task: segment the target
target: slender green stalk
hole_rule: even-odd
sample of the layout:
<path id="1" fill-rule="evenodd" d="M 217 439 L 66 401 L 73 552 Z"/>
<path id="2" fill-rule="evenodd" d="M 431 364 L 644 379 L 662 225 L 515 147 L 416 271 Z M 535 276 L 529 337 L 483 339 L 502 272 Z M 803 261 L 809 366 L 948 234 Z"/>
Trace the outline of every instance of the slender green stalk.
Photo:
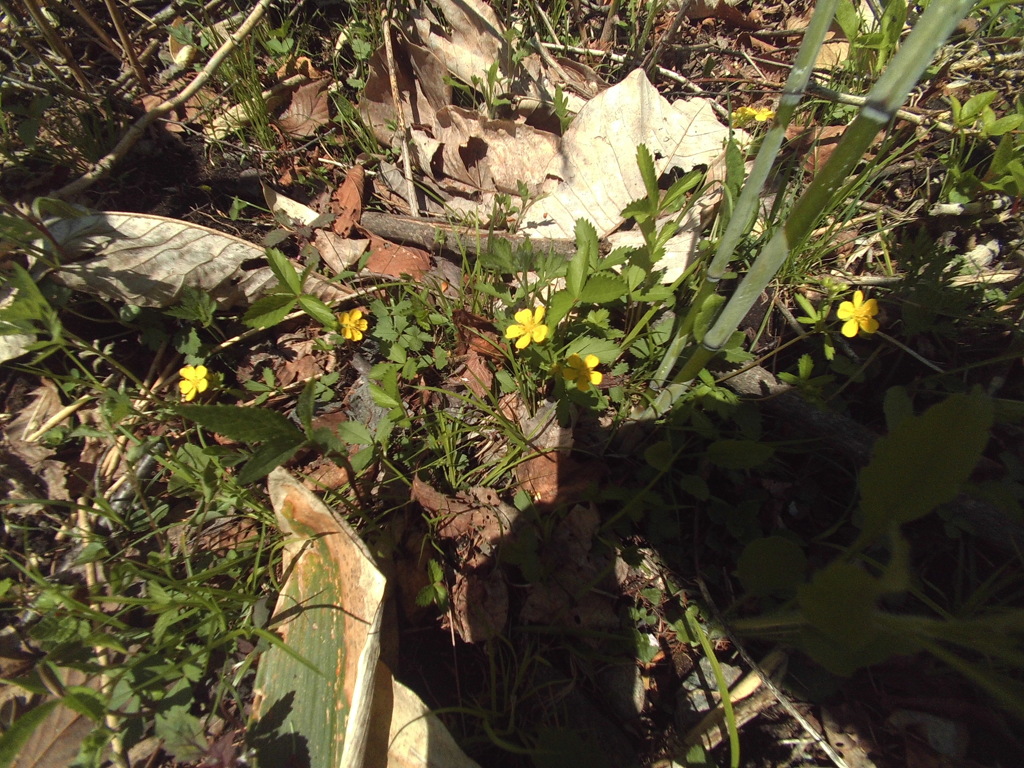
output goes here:
<path id="1" fill-rule="evenodd" d="M 816 6 L 779 101 L 773 126 L 764 137 L 750 173 L 747 178 L 725 231 L 720 239 L 715 255 L 708 267 L 706 276 L 687 313 L 677 325 L 674 337 L 652 382 L 656 387 L 666 381 L 689 340 L 697 313 L 708 298 L 716 291 L 718 283 L 725 274 L 737 246 L 750 229 L 756 216 L 762 190 L 785 138 L 785 132 L 807 87 L 817 56 L 832 23 L 838 0 L 822 0 Z"/>
<path id="2" fill-rule="evenodd" d="M 948 36 L 973 5 L 973 0 L 934 0 L 922 15 L 909 36 L 870 92 L 862 109 L 848 128 L 828 163 L 800 198 L 783 227 L 771 238 L 703 338 L 700 346 L 672 381 L 680 386 L 671 397 L 659 398 L 657 405 L 662 409 L 682 393 L 688 383 L 711 357 L 724 346 L 758 298 L 794 250 L 801 246 L 822 213 L 834 203 L 834 199 L 879 132 L 887 126 Z M 712 262 L 720 275 L 729 257 L 723 249 Z M 750 214 L 738 209 L 734 219 L 738 219 L 741 235 Z M 787 101 L 787 111 L 796 105 Z M 735 232 L 730 232 L 730 239 L 736 238 Z"/>

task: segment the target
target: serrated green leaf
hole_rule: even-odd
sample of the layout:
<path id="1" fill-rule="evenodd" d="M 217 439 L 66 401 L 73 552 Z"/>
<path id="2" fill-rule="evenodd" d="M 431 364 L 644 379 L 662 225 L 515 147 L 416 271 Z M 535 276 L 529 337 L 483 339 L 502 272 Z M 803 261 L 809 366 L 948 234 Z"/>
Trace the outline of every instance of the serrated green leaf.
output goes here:
<path id="1" fill-rule="evenodd" d="M 954 395 L 933 406 L 920 416 L 906 418 L 886 436 L 876 442 L 869 465 L 862 470 L 859 480 L 863 512 L 863 536 L 869 538 L 882 534 L 892 525 L 901 525 L 926 515 L 939 505 L 953 499 L 978 462 L 987 443 L 994 416 L 993 402 L 981 392 Z"/>
<path id="2" fill-rule="evenodd" d="M 289 438 L 300 442 L 305 439 L 303 433 L 290 421 L 278 412 L 262 408 L 221 405 L 180 405 L 175 410 L 179 415 L 192 421 L 209 430 L 241 442 L 257 442 Z"/>
<path id="3" fill-rule="evenodd" d="M 615 301 L 625 296 L 628 292 L 628 287 L 622 278 L 614 275 L 596 275 L 589 278 L 578 296 L 580 302 L 599 304 Z"/>
<path id="4" fill-rule="evenodd" d="M 597 233 L 595 227 L 589 220 L 583 219 L 578 219 L 575 223 L 575 235 L 577 250 L 583 252 L 586 259 L 585 266 L 590 267 L 596 264 L 599 252 L 599 246 Z"/>
<path id="5" fill-rule="evenodd" d="M 655 168 L 653 159 L 649 150 L 644 144 L 639 144 L 637 148 L 636 159 L 645 187 L 648 199 L 656 204 L 659 199 L 658 177 Z"/>
<path id="6" fill-rule="evenodd" d="M 819 631 L 846 647 L 855 648 L 865 645 L 875 637 L 878 630 L 875 618 L 875 606 L 880 590 L 878 581 L 858 567 L 846 562 L 834 562 L 827 567 L 816 573 L 810 584 L 803 585 L 798 590 L 798 601 L 805 618 Z"/>
<path id="7" fill-rule="evenodd" d="M 566 279 L 566 289 L 574 299 L 579 297 L 591 268 L 596 261 L 598 250 L 596 231 L 591 223 L 583 219 L 578 219 L 575 225 L 575 232 L 577 249 L 567 268 Z"/>
<path id="8" fill-rule="evenodd" d="M 247 485 L 263 478 L 276 468 L 291 458 L 306 441 L 305 435 L 297 432 L 298 436 L 282 436 L 268 441 L 258 449 L 240 471 L 238 477 L 238 482 L 242 485 Z"/>
<path id="9" fill-rule="evenodd" d="M 736 574 L 747 593 L 757 596 L 767 596 L 796 589 L 803 582 L 807 564 L 807 560 L 802 548 L 792 540 L 781 536 L 772 536 L 751 541 L 744 549 L 738 561 Z"/>
<path id="10" fill-rule="evenodd" d="M 329 328 L 337 328 L 337 321 L 335 315 L 327 305 L 320 299 L 309 295 L 301 295 L 296 299 L 299 307 L 323 326 Z"/>
<path id="11" fill-rule="evenodd" d="M 314 414 L 316 386 L 316 379 L 310 379 L 304 387 L 297 401 L 296 408 L 296 412 L 302 425 L 305 430 L 310 431 Z"/>
<path id="12" fill-rule="evenodd" d="M 555 328 L 560 322 L 569 312 L 577 301 L 574 297 L 568 290 L 559 290 L 552 295 L 548 303 L 545 318 L 545 323 L 551 328 Z"/>
<path id="13" fill-rule="evenodd" d="M 356 445 L 369 446 L 373 444 L 373 438 L 366 426 L 358 422 L 348 421 L 337 424 L 335 428 L 340 438 L 349 445 Z"/>
<path id="14" fill-rule="evenodd" d="M 271 271 L 278 279 L 282 287 L 286 289 L 296 296 L 302 294 L 302 288 L 300 278 L 295 268 L 284 254 L 276 248 L 266 248 L 266 254 Z"/>
<path id="15" fill-rule="evenodd" d="M 245 314 L 242 319 L 245 324 L 255 328 L 268 328 L 278 324 L 295 308 L 297 301 L 296 297 L 286 294 L 273 294 L 263 297 L 252 304 Z"/>
<path id="16" fill-rule="evenodd" d="M 369 387 L 370 393 L 374 403 L 380 407 L 390 409 L 403 407 L 401 401 L 389 394 L 381 387 L 370 382 Z"/>

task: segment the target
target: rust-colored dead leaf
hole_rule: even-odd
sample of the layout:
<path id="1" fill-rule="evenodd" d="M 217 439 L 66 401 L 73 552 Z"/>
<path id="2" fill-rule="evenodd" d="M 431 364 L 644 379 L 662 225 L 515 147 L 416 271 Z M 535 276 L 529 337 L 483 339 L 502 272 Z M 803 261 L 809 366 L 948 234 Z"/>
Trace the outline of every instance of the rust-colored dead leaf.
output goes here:
<path id="1" fill-rule="evenodd" d="M 437 539 L 452 542 L 459 567 L 451 594 L 455 629 L 466 642 L 477 642 L 493 638 L 503 630 L 508 614 L 508 594 L 503 575 L 497 565 L 496 552 L 503 539 L 508 536 L 518 514 L 517 510 L 501 500 L 497 493 L 490 489 L 478 487 L 452 497 L 446 496 L 416 476 L 411 491 L 412 498 L 428 511 L 442 518 L 436 529 Z"/>
<path id="2" fill-rule="evenodd" d="M 351 232 L 354 225 L 358 224 L 362 213 L 365 181 L 365 171 L 361 165 L 355 165 L 347 171 L 345 180 L 335 191 L 332 196 L 330 208 L 336 217 L 332 225 L 333 232 L 341 236 L 348 236 Z"/>
<path id="3" fill-rule="evenodd" d="M 508 588 L 503 575 L 496 567 L 484 572 L 470 572 L 458 574 L 451 591 L 451 606 L 456 630 L 464 641 L 470 643 L 486 641 L 498 636 L 503 632 L 508 616 Z"/>
<path id="4" fill-rule="evenodd" d="M 466 357 L 465 366 L 459 377 L 466 387 L 478 397 L 483 398 L 490 394 L 494 376 L 485 359 L 475 350 L 470 350 Z"/>
<path id="5" fill-rule="evenodd" d="M 453 312 L 453 318 L 459 338 L 456 354 L 464 354 L 472 351 L 481 356 L 496 360 L 504 359 L 504 354 L 497 327 L 488 319 L 462 309 L 458 309 Z"/>
<path id="6" fill-rule="evenodd" d="M 383 239 L 371 233 L 370 238 L 370 244 L 371 252 L 366 263 L 366 271 L 396 277 L 407 276 L 417 280 L 422 277 L 430 270 L 430 257 L 428 253 L 420 249 L 400 245 Z"/>
<path id="7" fill-rule="evenodd" d="M 298 138 L 304 138 L 315 134 L 318 129 L 329 122 L 329 101 L 326 89 L 329 82 L 328 77 L 306 84 L 296 89 L 287 108 L 278 120 L 279 127 L 288 135 Z"/>
<path id="8" fill-rule="evenodd" d="M 283 81 L 295 75 L 302 75 L 312 80 L 317 80 L 323 77 L 322 73 L 318 71 L 307 56 L 299 56 L 294 59 L 287 62 L 279 68 L 276 74 L 279 81 Z"/>

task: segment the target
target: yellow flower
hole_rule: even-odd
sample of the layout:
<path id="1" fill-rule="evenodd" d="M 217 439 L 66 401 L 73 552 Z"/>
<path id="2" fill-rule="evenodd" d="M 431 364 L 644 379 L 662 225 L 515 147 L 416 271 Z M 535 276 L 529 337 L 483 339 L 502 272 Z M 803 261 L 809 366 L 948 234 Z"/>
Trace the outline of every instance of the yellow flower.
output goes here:
<path id="1" fill-rule="evenodd" d="M 581 358 L 578 354 L 573 354 L 567 360 L 561 371 L 564 378 L 567 382 L 574 382 L 578 391 L 588 391 L 590 387 L 599 385 L 603 379 L 603 374 L 594 370 L 600 362 L 597 356 L 591 354 Z"/>
<path id="2" fill-rule="evenodd" d="M 341 328 L 342 335 L 346 340 L 358 342 L 362 340 L 364 333 L 368 328 L 368 321 L 364 318 L 361 310 L 355 309 L 356 310 L 346 311 L 339 314 L 338 318 Z"/>
<path id="3" fill-rule="evenodd" d="M 738 127 L 742 127 L 754 122 L 767 122 L 773 120 L 776 114 L 773 110 L 763 107 L 756 108 L 748 107 L 740 107 L 732 112 L 731 119 L 733 126 Z"/>
<path id="4" fill-rule="evenodd" d="M 187 402 L 194 400 L 197 394 L 206 391 L 209 386 L 208 370 L 204 365 L 195 366 L 187 365 L 180 369 L 179 374 L 181 378 L 179 385 L 180 392 L 183 400 Z"/>
<path id="5" fill-rule="evenodd" d="M 844 336 L 851 338 L 858 336 L 858 330 L 868 334 L 875 333 L 879 328 L 879 322 L 873 318 L 880 311 L 876 300 L 872 298 L 865 302 L 863 292 L 859 290 L 854 292 L 853 301 L 843 301 L 836 312 L 839 319 L 845 321 L 841 331 Z"/>
<path id="6" fill-rule="evenodd" d="M 509 326 L 504 334 L 507 339 L 518 339 L 515 344 L 517 349 L 525 349 L 531 342 L 539 344 L 547 338 L 549 331 L 548 325 L 541 324 L 546 310 L 542 305 L 533 310 L 525 309 L 516 312 L 514 316 L 516 323 Z"/>

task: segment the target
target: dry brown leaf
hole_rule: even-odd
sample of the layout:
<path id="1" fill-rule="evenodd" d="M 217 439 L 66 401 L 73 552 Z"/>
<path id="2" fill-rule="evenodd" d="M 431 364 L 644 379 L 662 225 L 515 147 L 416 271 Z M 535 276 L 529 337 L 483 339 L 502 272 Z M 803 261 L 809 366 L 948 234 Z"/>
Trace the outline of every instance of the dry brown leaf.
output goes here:
<path id="1" fill-rule="evenodd" d="M 335 191 L 331 199 L 331 210 L 336 217 L 332 225 L 333 232 L 341 236 L 347 236 L 351 233 L 353 226 L 358 224 L 362 213 L 365 181 L 365 171 L 362 166 L 357 164 L 348 170 L 344 182 Z"/>
<path id="2" fill-rule="evenodd" d="M 487 641 L 502 634 L 508 617 L 508 588 L 503 575 L 499 569 L 493 567 L 489 570 L 457 573 L 451 592 L 451 613 L 454 620 L 456 630 L 464 641 L 470 643 Z"/>
<path id="3" fill-rule="evenodd" d="M 466 357 L 464 369 L 459 378 L 471 392 L 481 399 L 486 398 L 490 393 L 494 375 L 484 358 L 474 350 L 470 350 Z"/>
<path id="4" fill-rule="evenodd" d="M 382 144 L 389 147 L 400 139 L 396 132 L 398 108 L 402 110 L 407 127 L 433 126 L 435 112 L 451 104 L 451 86 L 445 83 L 446 70 L 442 62 L 426 48 L 412 43 L 396 41 L 394 46 L 395 72 L 401 102 L 398 106 L 394 104 L 385 52 L 383 47 L 374 54 L 369 63 L 369 74 L 358 108 L 366 124 Z"/>
<path id="5" fill-rule="evenodd" d="M 398 278 L 403 276 L 407 276 L 417 280 L 423 277 L 430 269 L 430 257 L 428 253 L 420 249 L 400 245 L 383 239 L 370 233 L 370 244 L 371 252 L 365 264 L 365 269 L 370 272 Z"/>
<path id="6" fill-rule="evenodd" d="M 292 76 L 300 74 L 311 80 L 317 80 L 323 77 L 323 74 L 316 69 L 309 57 L 305 56 L 298 56 L 297 58 L 291 59 L 279 68 L 276 74 L 278 80 L 283 81 Z"/>
<path id="7" fill-rule="evenodd" d="M 585 106 L 562 138 L 558 154 L 545 170 L 548 178 L 541 187 L 545 196 L 524 215 L 519 232 L 536 237 L 574 238 L 575 220 L 586 217 L 594 224 L 601 237 L 622 225 L 621 211 L 631 202 L 646 195 L 643 180 L 636 162 L 636 147 L 643 143 L 655 159 L 656 172 L 660 175 L 674 168 L 687 171 L 698 165 L 712 165 L 723 153 L 723 149 L 730 136 L 730 129 L 719 122 L 708 99 L 691 99 L 669 102 L 655 89 L 642 70 L 637 69 L 622 82 L 602 92 Z"/>
<path id="8" fill-rule="evenodd" d="M 288 106 L 277 121 L 280 129 L 292 137 L 303 138 L 311 136 L 330 121 L 328 89 L 329 78 L 323 78 L 314 82 L 308 83 L 295 90 Z"/>

